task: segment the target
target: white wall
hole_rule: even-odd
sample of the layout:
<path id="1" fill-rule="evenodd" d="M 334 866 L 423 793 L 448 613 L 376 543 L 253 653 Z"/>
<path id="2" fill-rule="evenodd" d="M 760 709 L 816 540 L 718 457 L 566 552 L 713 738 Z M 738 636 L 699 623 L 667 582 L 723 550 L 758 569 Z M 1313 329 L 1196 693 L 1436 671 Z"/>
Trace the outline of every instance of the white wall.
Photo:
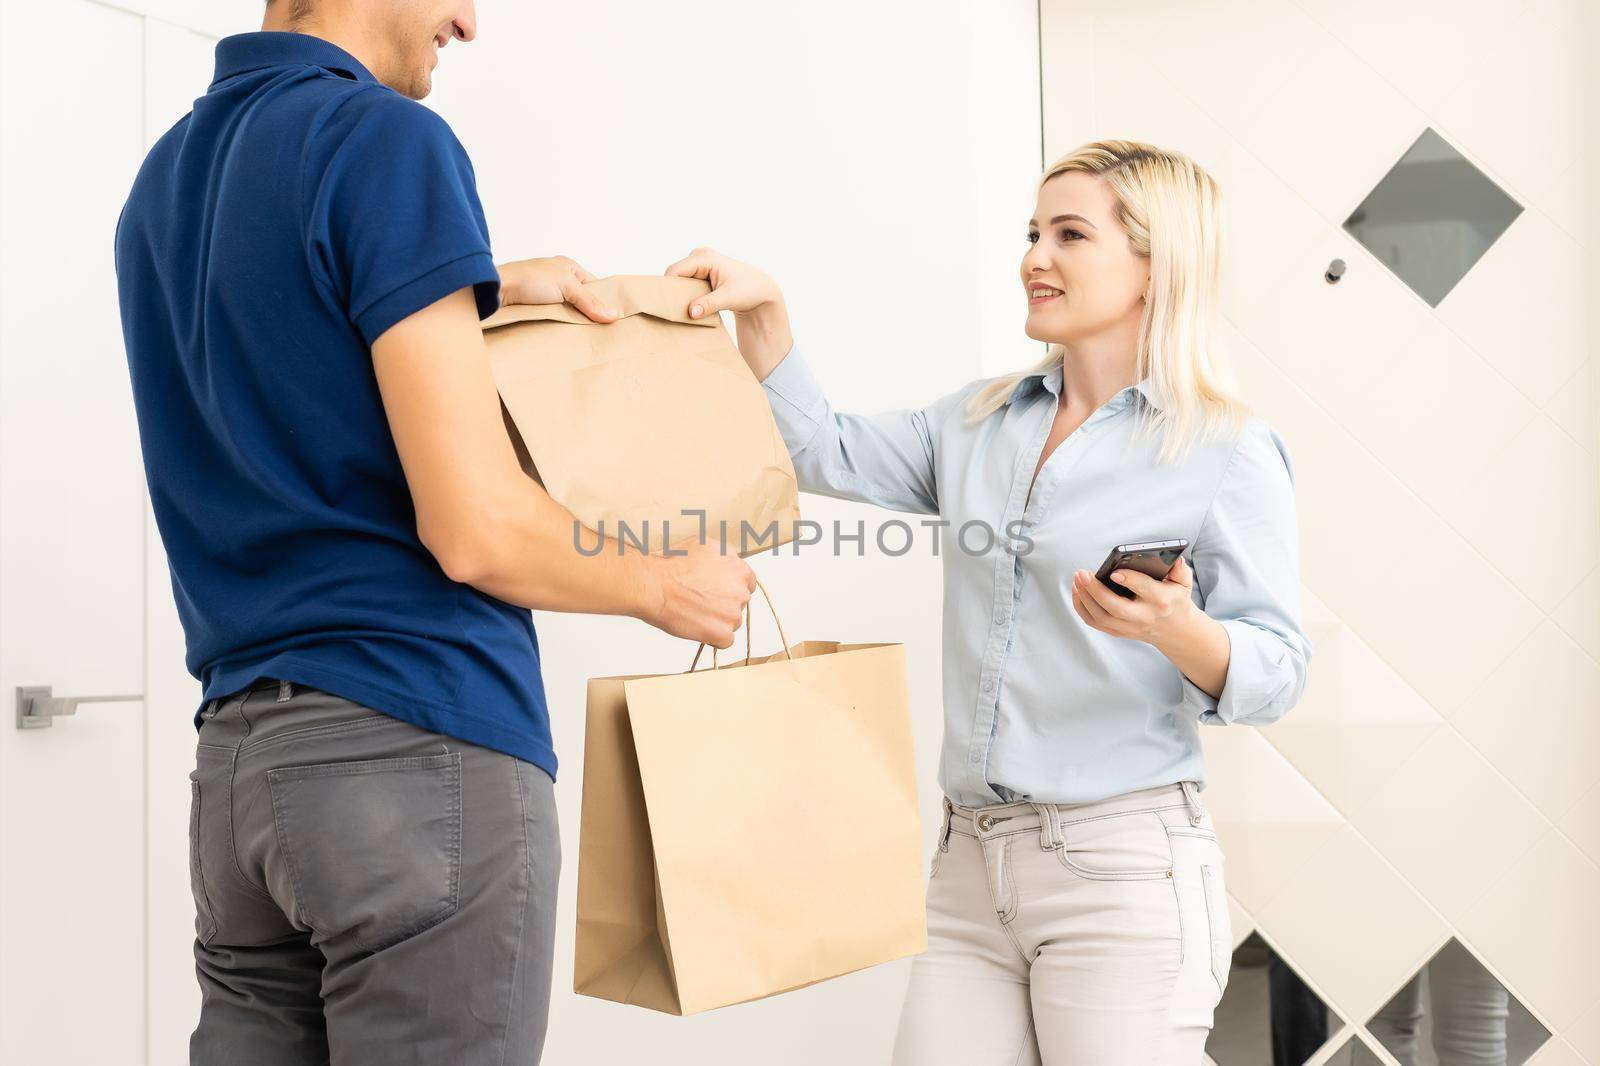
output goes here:
<path id="1" fill-rule="evenodd" d="M 1032 0 L 781 4 L 717 0 L 692 6 L 636 1 L 571 5 L 480 4 L 480 39 L 444 50 L 430 102 L 450 121 L 473 157 L 498 258 L 568 254 L 598 274 L 657 272 L 701 243 L 752 261 L 784 285 L 798 338 L 840 407 L 866 410 L 920 404 L 994 369 L 1022 366 L 1037 354 L 1022 332 L 1016 274 L 1039 168 L 1036 12 Z M 548 1062 L 882 1063 L 888 1056 L 908 963 L 890 965 L 759 1003 L 680 1020 L 575 996 L 570 992 L 584 689 L 588 676 L 686 669 L 694 648 L 632 621 L 538 614 L 561 771 L 558 792 L 566 851 Z M 939 739 L 939 571 L 925 541 L 901 559 L 885 559 L 873 547 L 872 530 L 886 512 L 804 496 L 805 518 L 867 524 L 866 556 L 827 557 L 816 549 L 753 560 L 791 639 L 898 640 L 907 644 L 926 829 L 931 843 L 939 794 L 932 775 Z M 758 596 L 754 625 L 757 651 L 778 647 Z"/>
<path id="2" fill-rule="evenodd" d="M 430 103 L 450 120 L 473 157 L 499 258 L 569 254 L 598 273 L 655 273 L 701 242 L 756 262 L 783 282 L 801 339 L 840 406 L 867 409 L 923 403 L 980 375 L 1029 363 L 1038 351 L 1022 336 L 1015 276 L 1040 161 L 1035 4 L 1028 0 L 666 4 L 636 0 L 561 5 L 479 0 L 480 40 L 444 50 Z M 198 1002 L 190 952 L 193 914 L 186 877 L 188 790 L 197 684 L 187 675 L 160 542 L 147 514 L 100 535 L 146 570 L 124 574 L 134 618 L 144 595 L 142 656 L 147 712 L 134 709 L 129 736 L 103 740 L 104 759 L 132 775 L 115 797 L 84 783 L 76 791 L 88 825 L 103 808 L 137 815 L 145 780 L 148 830 L 124 861 L 112 862 L 63 920 L 99 921 L 95 891 L 147 912 L 147 931 L 130 928 L 113 976 L 85 987 L 101 1016 L 123 1019 L 115 1034 L 84 1026 L 49 1045 L 58 1062 L 182 1062 Z M 908 964 L 890 965 L 755 1004 L 682 1020 L 573 996 L 571 981 L 584 686 L 588 676 L 685 669 L 694 649 L 631 621 L 541 614 L 537 617 L 562 772 L 558 792 L 566 853 L 547 1061 L 878 1063 L 887 1057 Z M 109 267 L 112 225 L 140 153 L 206 90 L 215 36 L 259 27 L 258 0 L 55 0 L 48 20 L 117 76 L 70 94 L 13 90 L 0 103 L 8 127 L 46 130 L 70 149 L 79 130 L 127 142 L 126 158 L 96 168 L 91 144 L 64 183 L 42 170 L 7 220 L 77 213 L 63 262 L 88 261 L 90 280 L 71 315 L 112 342 L 102 381 L 121 420 L 103 441 L 90 421 L 83 444 L 130 458 L 131 427 Z M 939 737 L 938 568 L 926 541 L 898 561 L 879 556 L 871 535 L 882 512 L 805 497 L 806 518 L 867 523 L 865 554 L 834 559 L 820 552 L 754 560 L 792 639 L 903 640 L 907 645 L 928 840 L 938 806 L 933 770 Z M 41 1040 L 57 997 L 29 980 L 43 946 L 15 939 L 6 946 L 7 1018 L 31 1018 Z M 38 8 L 5 0 L 11 55 L 32 57 L 22 71 L 39 83 L 51 76 L 51 55 L 21 35 Z M 7 272 L 6 306 L 24 308 L 56 290 L 67 267 L 28 274 L 21 254 Z M 103 476 L 130 502 L 141 492 L 137 464 L 122 462 Z M 85 716 L 53 732 L 54 745 L 110 727 Z M 6 908 L 34 886 L 16 862 L 6 873 Z M 139 685 L 138 621 L 119 641 Z M 47 355 L 38 345 L 6 366 L 9 381 Z M 756 614 L 757 651 L 776 648 L 771 620 Z M 28 336 L 44 336 L 49 316 L 35 308 Z M 7 559 L 5 575 L 37 567 L 37 559 Z M 53 586 L 41 576 L 26 599 L 44 600 Z M 116 686 L 90 673 L 74 689 Z M 14 445 L 8 471 L 30 468 Z M 120 113 L 102 103 L 119 86 Z"/>

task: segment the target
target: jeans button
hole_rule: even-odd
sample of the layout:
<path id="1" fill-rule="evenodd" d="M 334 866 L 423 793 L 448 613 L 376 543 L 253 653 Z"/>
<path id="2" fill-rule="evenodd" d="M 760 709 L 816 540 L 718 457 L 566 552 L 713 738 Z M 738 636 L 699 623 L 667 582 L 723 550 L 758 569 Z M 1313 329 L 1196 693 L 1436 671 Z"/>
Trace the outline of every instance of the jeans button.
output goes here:
<path id="1" fill-rule="evenodd" d="M 982 815 L 978 820 L 978 828 L 983 831 L 989 831 L 993 826 L 993 821 L 990 815 Z"/>

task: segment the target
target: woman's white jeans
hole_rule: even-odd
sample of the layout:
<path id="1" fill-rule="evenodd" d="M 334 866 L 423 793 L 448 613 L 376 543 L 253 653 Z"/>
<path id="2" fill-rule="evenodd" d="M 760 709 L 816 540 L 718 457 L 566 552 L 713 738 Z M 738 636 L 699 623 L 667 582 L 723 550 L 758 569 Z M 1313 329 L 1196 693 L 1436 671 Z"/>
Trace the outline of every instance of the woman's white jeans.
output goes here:
<path id="1" fill-rule="evenodd" d="M 927 902 L 929 950 L 915 959 L 895 1045 L 895 1066 L 1197 1066 L 1229 974 L 1232 940 L 1223 877 L 1223 857 L 1209 816 L 1189 781 L 1080 805 L 1014 803 L 970 809 L 945 802 L 945 816 L 932 864 Z"/>

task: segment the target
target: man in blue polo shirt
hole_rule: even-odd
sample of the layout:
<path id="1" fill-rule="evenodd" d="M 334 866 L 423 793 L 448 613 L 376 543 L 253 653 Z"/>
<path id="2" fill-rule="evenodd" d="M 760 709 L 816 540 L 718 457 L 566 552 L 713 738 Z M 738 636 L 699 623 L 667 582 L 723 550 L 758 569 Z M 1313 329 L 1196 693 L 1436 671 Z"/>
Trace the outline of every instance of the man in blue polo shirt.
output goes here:
<path id="1" fill-rule="evenodd" d="M 470 162 L 446 123 L 423 105 L 440 46 L 475 36 L 471 0 L 271 0 L 262 31 L 220 41 L 213 83 L 145 158 L 117 225 L 115 253 L 125 340 L 149 488 L 187 641 L 187 667 L 202 683 L 190 829 L 201 1005 L 192 1063 L 536 1063 L 546 1028 L 560 850 L 552 788 L 556 766 L 530 609 L 632 615 L 676 635 L 728 648 L 755 580 L 747 564 L 718 545 L 691 545 L 685 556 L 575 550 L 573 517 L 522 473 L 504 427 L 477 321 L 503 302 L 570 302 L 597 321 L 613 320 L 570 259 L 494 263 Z"/>

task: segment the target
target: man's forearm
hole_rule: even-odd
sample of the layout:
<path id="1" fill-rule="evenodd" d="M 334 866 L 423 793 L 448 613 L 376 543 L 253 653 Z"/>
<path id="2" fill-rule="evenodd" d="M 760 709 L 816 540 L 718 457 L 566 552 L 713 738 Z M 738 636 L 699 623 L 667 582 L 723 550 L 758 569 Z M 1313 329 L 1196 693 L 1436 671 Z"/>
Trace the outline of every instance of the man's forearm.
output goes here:
<path id="1" fill-rule="evenodd" d="M 473 564 L 457 578 L 507 602 L 537 610 L 632 616 L 652 623 L 661 611 L 663 592 L 659 558 L 622 544 L 614 538 L 599 540 L 592 531 L 580 530 L 575 516 L 535 485 L 526 481 L 507 490 L 506 497 L 484 515 Z M 575 542 L 575 529 L 582 537 Z"/>

